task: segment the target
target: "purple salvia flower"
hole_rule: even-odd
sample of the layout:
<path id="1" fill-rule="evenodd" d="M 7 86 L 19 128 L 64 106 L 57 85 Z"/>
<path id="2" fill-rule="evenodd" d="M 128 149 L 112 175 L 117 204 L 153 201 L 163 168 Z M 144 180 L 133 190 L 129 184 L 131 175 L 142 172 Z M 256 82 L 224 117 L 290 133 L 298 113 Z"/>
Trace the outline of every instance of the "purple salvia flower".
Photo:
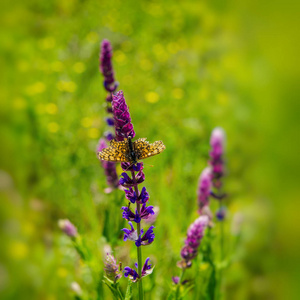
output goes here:
<path id="1" fill-rule="evenodd" d="M 110 187 L 105 190 L 107 193 L 113 191 L 111 190 L 115 189 L 119 187 L 119 179 L 116 170 L 115 164 L 114 162 L 104 161 L 102 159 L 101 164 L 104 170 L 106 176 L 107 184 Z M 107 147 L 107 143 L 106 142 L 102 137 L 99 141 L 97 148 L 97 152 L 99 152 L 103 150 L 103 149 Z"/>
<path id="2" fill-rule="evenodd" d="M 209 198 L 211 194 L 212 182 L 212 178 L 211 171 L 210 167 L 206 167 L 202 172 L 199 178 L 197 194 L 198 202 L 198 208 L 199 208 L 198 212 L 201 214 L 204 207 L 209 205 Z"/>
<path id="3" fill-rule="evenodd" d="M 132 125 L 129 110 L 127 105 L 122 91 L 119 91 L 117 94 L 112 96 L 113 100 L 112 101 L 112 105 L 114 117 L 115 125 L 116 140 L 121 142 L 125 138 L 131 137 L 132 139 L 135 135 L 135 132 Z"/>
<path id="4" fill-rule="evenodd" d="M 129 221 L 134 221 L 136 223 L 140 223 L 141 219 L 141 217 L 137 211 L 137 209 L 135 214 L 134 214 L 129 207 L 123 206 L 122 208 L 123 210 L 122 218 L 123 216 L 123 218 L 128 220 Z"/>
<path id="5" fill-rule="evenodd" d="M 216 214 L 216 218 L 220 221 L 223 221 L 226 215 L 226 208 L 227 207 L 223 206 L 221 207 L 217 210 L 215 216 Z"/>
<path id="6" fill-rule="evenodd" d="M 209 222 L 209 218 L 206 216 L 201 216 L 197 218 L 195 222 L 191 224 L 187 232 L 187 237 L 185 241 L 185 246 L 182 248 L 181 253 L 182 261 L 178 263 L 178 266 L 182 268 L 186 268 L 190 267 L 192 262 L 191 261 L 196 257 L 198 252 L 198 248 L 203 237 L 205 228 L 207 227 Z"/>
<path id="7" fill-rule="evenodd" d="M 107 253 L 105 262 L 104 263 L 104 268 L 107 278 L 115 282 L 113 283 L 116 283 L 122 276 L 121 270 L 119 270 L 119 266 L 116 263 L 116 261 L 113 255 L 108 253 Z"/>
<path id="8" fill-rule="evenodd" d="M 112 57 L 112 49 L 111 45 L 109 41 L 105 39 L 106 40 L 103 40 L 101 45 L 100 60 L 100 70 L 104 77 L 104 86 L 107 91 L 111 93 L 115 91 L 118 85 L 115 81 L 114 76 L 111 59 Z"/>
<path id="9" fill-rule="evenodd" d="M 124 275 L 125 277 L 129 277 L 134 283 L 139 277 L 138 273 L 133 269 L 129 267 L 125 267 L 124 270 Z M 150 258 L 148 257 L 145 262 L 142 268 L 141 275 L 141 277 L 144 277 L 152 273 L 153 272 L 153 268 L 151 264 L 149 264 L 149 262 Z M 138 269 L 138 265 L 139 264 L 135 263 L 135 268 Z"/>
<path id="10" fill-rule="evenodd" d="M 223 158 L 225 142 L 225 134 L 223 129 L 219 127 L 218 127 L 213 130 L 213 131 L 211 135 L 210 142 L 211 147 L 209 164 L 211 165 L 212 169 L 213 184 L 215 188 L 220 189 L 222 184 L 221 179 L 220 181 L 221 178 L 224 174 L 224 162 Z"/>
<path id="11" fill-rule="evenodd" d="M 139 277 L 137 271 L 133 269 L 132 269 L 129 267 L 125 267 L 124 270 L 124 275 L 125 277 L 129 277 L 129 279 L 131 279 L 134 283 L 138 278 Z"/>
<path id="12" fill-rule="evenodd" d="M 178 276 L 173 276 L 172 279 L 173 283 L 177 285 L 179 283 L 180 279 Z"/>
<path id="13" fill-rule="evenodd" d="M 141 233 L 137 240 L 135 241 L 135 245 L 138 247 L 140 247 L 142 244 L 143 246 L 151 244 L 154 240 L 155 236 L 153 232 L 153 230 L 154 226 L 150 226 L 149 228 L 143 236 L 144 231 L 142 228 Z"/>
<path id="14" fill-rule="evenodd" d="M 123 228 L 122 231 L 124 231 L 124 239 L 122 240 L 126 241 L 127 239 L 132 241 L 136 241 L 138 238 L 137 232 L 134 228 L 132 224 L 132 222 L 128 222 L 129 226 L 130 224 L 131 230 L 127 229 L 128 228 Z"/>
<path id="15" fill-rule="evenodd" d="M 138 198 L 135 192 L 132 188 L 131 186 L 128 190 L 124 189 L 125 195 L 128 200 L 132 203 L 135 203 L 136 202 Z"/>
<path id="16" fill-rule="evenodd" d="M 157 218 L 157 216 L 159 212 L 159 208 L 158 206 L 154 206 L 153 208 L 154 214 L 149 215 L 149 217 L 148 218 L 144 220 L 146 224 L 152 225 L 153 224 L 154 224 Z"/>
<path id="17" fill-rule="evenodd" d="M 77 228 L 67 219 L 62 219 L 58 221 L 58 225 L 61 230 L 67 235 L 70 237 L 74 238 L 78 235 Z"/>
<path id="18" fill-rule="evenodd" d="M 141 212 L 140 215 L 141 219 L 148 219 L 150 215 L 154 215 L 156 213 L 153 210 L 153 206 L 150 206 L 146 207 L 146 203 L 144 203 L 141 208 Z"/>

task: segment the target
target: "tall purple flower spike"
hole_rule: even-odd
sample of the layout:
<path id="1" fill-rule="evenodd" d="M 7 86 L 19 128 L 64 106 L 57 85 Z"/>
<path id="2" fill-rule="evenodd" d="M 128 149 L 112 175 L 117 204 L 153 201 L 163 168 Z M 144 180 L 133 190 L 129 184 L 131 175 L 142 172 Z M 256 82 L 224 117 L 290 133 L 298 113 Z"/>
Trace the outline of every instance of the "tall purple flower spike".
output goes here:
<path id="1" fill-rule="evenodd" d="M 210 164 L 212 168 L 213 186 L 218 189 L 220 189 L 222 185 L 221 179 L 224 175 L 224 162 L 223 158 L 225 142 L 225 135 L 224 130 L 220 127 L 216 127 L 213 131 L 211 135 L 210 142 L 211 147 L 210 156 L 211 160 L 210 158 L 209 164 Z"/>
<path id="2" fill-rule="evenodd" d="M 185 241 L 185 246 L 182 248 L 181 253 L 182 261 L 179 262 L 178 265 L 181 268 L 187 268 L 191 266 L 192 262 L 193 259 L 197 256 L 198 252 L 198 248 L 204 235 L 204 231 L 206 227 L 207 227 L 209 222 L 209 218 L 206 216 L 200 216 L 191 224 L 187 232 L 187 237 Z"/>
<path id="3" fill-rule="evenodd" d="M 104 39 L 102 42 L 101 46 L 100 59 L 100 70 L 104 77 L 104 86 L 107 91 L 111 93 L 115 91 L 118 85 L 115 81 L 114 74 L 114 73 L 111 60 L 112 56 L 112 48 L 110 43 L 108 40 Z M 106 100 L 111 101 L 111 98 Z"/>
<path id="4" fill-rule="evenodd" d="M 212 183 L 212 178 L 211 169 L 210 167 L 206 167 L 202 172 L 199 178 L 198 188 L 197 193 L 198 203 L 198 207 L 199 209 L 198 211 L 201 215 L 203 208 L 209 205 L 209 198 L 211 193 Z"/>
<path id="5" fill-rule="evenodd" d="M 111 97 L 113 98 L 112 102 L 112 105 L 114 117 L 115 129 L 116 137 L 117 141 L 123 141 L 125 137 L 126 138 L 131 137 L 131 138 L 135 137 L 135 132 L 132 125 L 129 110 L 127 105 L 122 91 L 120 91 Z"/>

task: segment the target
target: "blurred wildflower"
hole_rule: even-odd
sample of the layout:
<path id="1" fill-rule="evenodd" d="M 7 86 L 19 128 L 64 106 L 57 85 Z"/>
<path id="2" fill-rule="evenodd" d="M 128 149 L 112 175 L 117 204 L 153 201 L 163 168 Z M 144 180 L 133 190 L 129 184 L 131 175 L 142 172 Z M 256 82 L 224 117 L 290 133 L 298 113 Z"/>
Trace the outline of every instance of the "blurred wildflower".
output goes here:
<path id="1" fill-rule="evenodd" d="M 61 219 L 58 221 L 58 225 L 61 230 L 67 235 L 70 237 L 74 238 L 78 235 L 77 230 L 77 228 L 67 219 Z"/>
<path id="2" fill-rule="evenodd" d="M 108 253 L 107 253 L 105 262 L 104 263 L 104 267 L 105 273 L 107 278 L 111 280 L 115 283 L 122 277 L 121 269 L 120 269 L 119 265 L 116 264 L 116 261 L 113 255 Z"/>
<path id="3" fill-rule="evenodd" d="M 12 258 L 18 260 L 23 259 L 28 256 L 29 250 L 28 245 L 21 241 L 15 241 L 10 244 L 8 250 L 9 248 L 9 254 Z"/>
<path id="4" fill-rule="evenodd" d="M 211 193 L 212 181 L 211 176 L 212 176 L 210 167 L 206 167 L 202 172 L 199 178 L 197 195 L 198 197 L 198 208 L 199 208 L 198 212 L 201 214 L 204 207 L 208 206 L 209 204 L 209 198 Z"/>
<path id="5" fill-rule="evenodd" d="M 77 282 L 72 282 L 70 288 L 71 286 L 71 289 L 76 295 L 81 296 L 82 294 L 82 290 L 80 286 Z"/>
<path id="6" fill-rule="evenodd" d="M 210 144 L 212 148 L 211 152 L 210 153 L 210 158 L 209 164 L 211 165 L 212 169 L 213 186 L 218 189 L 220 189 L 222 185 L 221 179 L 224 174 L 224 162 L 223 158 L 224 150 L 225 138 L 225 134 L 223 129 L 219 127 L 218 127 L 213 130 L 213 131 L 211 135 Z"/>
<path id="7" fill-rule="evenodd" d="M 182 261 L 178 262 L 178 267 L 183 268 L 187 268 L 191 266 L 192 262 L 192 260 L 196 257 L 198 252 L 198 248 L 203 237 L 205 228 L 208 226 L 209 220 L 207 216 L 201 216 L 197 218 L 195 222 L 191 224 L 187 232 L 187 238 L 185 241 L 185 246 L 182 248 L 181 253 Z"/>
<path id="8" fill-rule="evenodd" d="M 106 40 L 103 40 L 101 45 L 100 60 L 100 70 L 104 77 L 104 85 L 105 89 L 109 92 L 114 92 L 116 89 L 118 85 L 115 81 L 114 76 L 111 59 L 112 57 L 112 49 L 111 45 L 109 41 L 105 39 Z"/>
<path id="9" fill-rule="evenodd" d="M 226 215 L 226 208 L 225 206 L 221 206 L 216 212 L 216 218 L 220 221 L 224 220 L 224 219 Z"/>

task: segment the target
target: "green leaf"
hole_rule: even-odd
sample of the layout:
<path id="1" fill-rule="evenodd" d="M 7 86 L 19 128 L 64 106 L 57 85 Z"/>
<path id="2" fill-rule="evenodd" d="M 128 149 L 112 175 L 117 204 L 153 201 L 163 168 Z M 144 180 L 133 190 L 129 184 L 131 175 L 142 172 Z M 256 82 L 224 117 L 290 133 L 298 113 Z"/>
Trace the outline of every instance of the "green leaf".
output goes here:
<path id="1" fill-rule="evenodd" d="M 130 280 L 128 280 L 128 284 L 125 297 L 125 300 L 130 300 L 132 296 L 132 281 Z"/>

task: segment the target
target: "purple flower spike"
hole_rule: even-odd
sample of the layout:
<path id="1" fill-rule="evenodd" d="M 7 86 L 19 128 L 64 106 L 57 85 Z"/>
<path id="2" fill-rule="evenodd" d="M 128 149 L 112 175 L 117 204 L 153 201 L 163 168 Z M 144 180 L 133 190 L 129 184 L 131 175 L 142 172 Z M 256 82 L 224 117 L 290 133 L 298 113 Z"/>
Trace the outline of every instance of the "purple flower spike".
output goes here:
<path id="1" fill-rule="evenodd" d="M 181 256 L 183 260 L 183 261 L 179 262 L 178 266 L 182 268 L 187 268 L 191 266 L 191 260 L 195 258 L 196 257 L 198 252 L 198 248 L 203 237 L 205 228 L 207 227 L 209 222 L 209 218 L 206 216 L 200 216 L 195 222 L 191 224 L 188 230 L 187 234 L 187 238 L 185 242 L 185 246 L 182 248 L 181 252 Z"/>
<path id="2" fill-rule="evenodd" d="M 219 189 L 220 188 L 222 184 L 220 180 L 220 179 L 224 174 L 224 163 L 223 159 L 225 140 L 225 134 L 223 129 L 219 127 L 218 127 L 213 130 L 213 131 L 211 135 L 210 144 L 212 149 L 210 153 L 210 157 L 211 159 L 209 162 L 212 168 L 213 181 L 214 187 L 218 188 Z"/>
<path id="3" fill-rule="evenodd" d="M 105 88 L 108 92 L 112 92 L 116 90 L 117 86 L 115 82 L 111 59 L 112 57 L 112 49 L 111 45 L 109 41 L 105 39 L 102 43 L 101 45 L 100 60 L 100 70 L 104 77 L 104 86 Z"/>
<path id="4" fill-rule="evenodd" d="M 117 141 L 123 141 L 125 137 L 126 138 L 131 137 L 132 139 L 135 135 L 135 132 L 132 125 L 129 110 L 127 105 L 122 91 L 120 91 L 116 93 L 118 94 L 113 95 L 112 107 L 114 116 L 115 126 L 116 137 Z"/>
<path id="5" fill-rule="evenodd" d="M 137 272 L 129 267 L 125 267 L 124 270 L 124 275 L 125 277 L 129 277 L 134 283 L 138 278 L 139 277 Z"/>
<path id="6" fill-rule="evenodd" d="M 154 226 L 150 226 L 150 227 L 145 234 L 141 237 L 144 231 L 143 232 L 143 228 L 141 231 L 141 235 L 138 238 L 135 243 L 137 247 L 143 245 L 143 246 L 151 244 L 154 240 L 155 236 L 153 232 L 153 230 Z"/>
<path id="7" fill-rule="evenodd" d="M 198 201 L 199 213 L 201 214 L 204 207 L 209 205 L 209 199 L 211 192 L 212 184 L 212 180 L 211 169 L 208 167 L 202 171 L 202 172 L 199 179 L 198 188 L 197 195 L 198 193 Z"/>
<path id="8" fill-rule="evenodd" d="M 114 189 L 119 187 L 119 179 L 116 171 L 116 167 L 114 162 L 102 161 L 101 160 L 101 164 L 104 169 L 104 172 L 106 176 L 107 184 L 110 188 L 108 191 L 112 191 Z M 103 150 L 103 149 L 107 147 L 107 143 L 106 142 L 102 137 L 99 141 L 97 148 L 97 152 L 99 152 Z"/>
<path id="9" fill-rule="evenodd" d="M 132 241 L 136 241 L 138 237 L 137 234 L 136 230 L 134 230 L 134 228 L 132 224 L 132 222 L 128 222 L 129 226 L 130 224 L 131 230 L 127 229 L 128 228 L 123 228 L 122 231 L 124 231 L 124 239 L 122 240 L 126 241 L 127 239 Z"/>
<path id="10" fill-rule="evenodd" d="M 67 235 L 70 237 L 74 238 L 75 237 L 78 235 L 77 230 L 77 228 L 67 219 L 63 219 L 65 220 L 59 220 L 58 223 L 59 228 Z"/>

